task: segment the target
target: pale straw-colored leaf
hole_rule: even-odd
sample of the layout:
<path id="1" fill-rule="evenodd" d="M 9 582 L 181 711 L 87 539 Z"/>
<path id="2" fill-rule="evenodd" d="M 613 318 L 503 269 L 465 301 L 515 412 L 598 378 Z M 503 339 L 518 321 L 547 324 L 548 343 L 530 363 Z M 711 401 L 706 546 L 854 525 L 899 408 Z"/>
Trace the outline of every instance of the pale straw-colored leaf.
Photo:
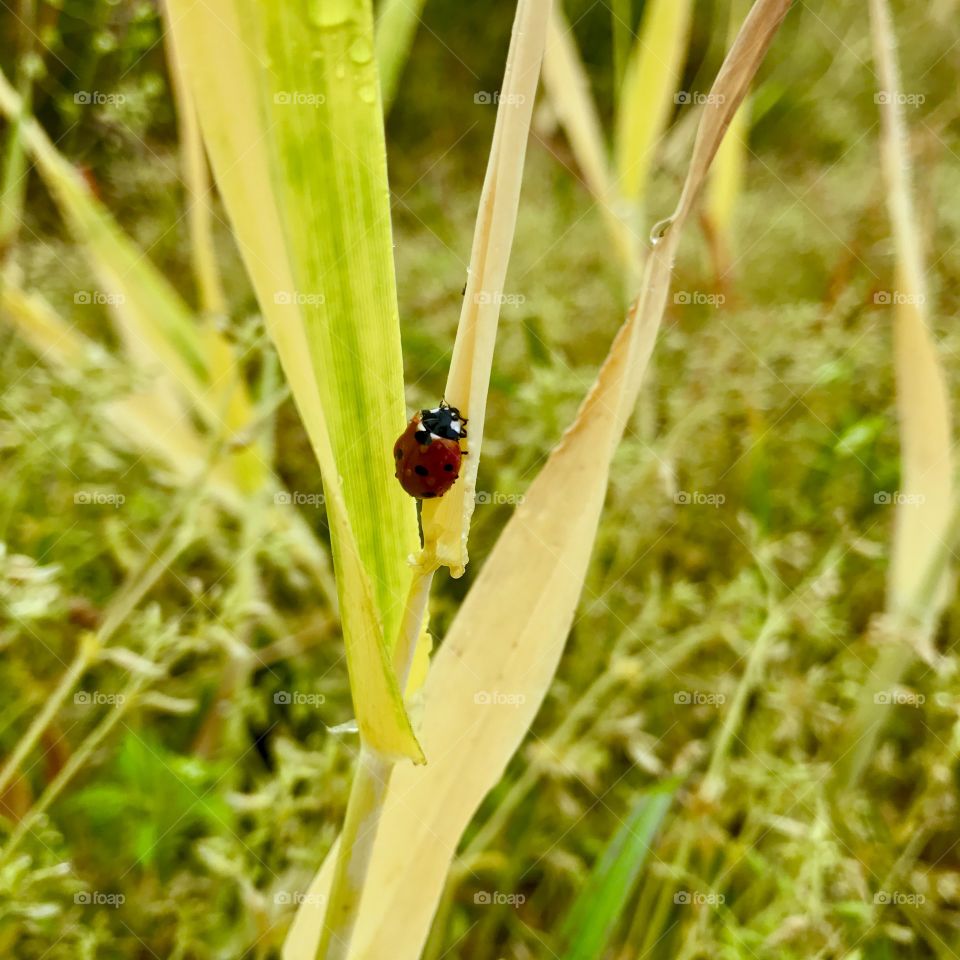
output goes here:
<path id="1" fill-rule="evenodd" d="M 476 223 L 466 289 L 444 398 L 468 419 L 468 452 L 461 478 L 442 499 L 423 502 L 422 522 L 426 560 L 448 566 L 453 576 L 461 576 L 468 561 L 467 539 L 474 507 L 488 392 L 501 304 L 515 228 L 527 144 L 551 5 L 550 0 L 519 0 L 498 107 L 493 140 Z"/>
<path id="2" fill-rule="evenodd" d="M 923 608 L 916 606 L 923 593 L 924 579 L 946 536 L 954 503 L 951 417 L 945 376 L 930 329 L 928 292 L 922 238 L 913 205 L 908 134 L 903 114 L 903 89 L 897 62 L 894 32 L 887 0 L 871 0 L 870 7 L 878 81 L 881 122 L 881 159 L 895 247 L 897 287 L 887 298 L 894 302 L 893 339 L 901 445 L 901 482 L 896 512 L 888 587 L 888 610 L 899 620 L 922 624 L 928 637 L 946 602 L 947 568 L 942 571 L 940 584 Z"/>
<path id="3" fill-rule="evenodd" d="M 589 79 L 579 55 L 574 35 L 559 4 L 554 4 L 548 27 L 543 64 L 543 86 L 555 114 L 564 131 L 583 179 L 599 207 L 622 260 L 631 270 L 639 269 L 639 243 L 616 212 L 616 190 L 608 159 L 606 143 L 597 109 L 591 93 Z"/>
<path id="4" fill-rule="evenodd" d="M 421 739 L 431 762 L 425 767 L 399 767 L 390 782 L 354 941 L 351 960 L 417 960 L 461 836 L 485 795 L 495 786 L 524 737 L 550 685 L 575 614 L 601 514 L 611 462 L 636 401 L 664 311 L 679 234 L 700 191 L 721 138 L 790 5 L 790 0 L 757 0 L 728 55 L 712 90 L 724 99 L 705 107 L 683 193 L 668 229 L 647 260 L 643 288 L 575 420 L 517 507 L 456 617 L 434 660 L 423 691 L 424 708 Z M 332 873 L 332 855 L 314 881 L 296 917 L 284 948 L 284 960 L 312 960 L 323 917 L 322 902 Z"/>

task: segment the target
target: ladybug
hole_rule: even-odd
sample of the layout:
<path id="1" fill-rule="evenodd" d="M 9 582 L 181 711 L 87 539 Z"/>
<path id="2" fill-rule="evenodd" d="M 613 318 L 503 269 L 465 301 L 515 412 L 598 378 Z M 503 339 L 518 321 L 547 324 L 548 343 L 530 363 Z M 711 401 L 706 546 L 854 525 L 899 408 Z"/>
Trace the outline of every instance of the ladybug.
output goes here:
<path id="1" fill-rule="evenodd" d="M 460 414 L 459 410 L 442 401 L 437 408 L 420 410 L 411 420 L 394 445 L 395 475 L 406 492 L 417 499 L 430 499 L 443 496 L 457 480 L 462 459 L 466 454 L 460 446 L 467 434 L 464 427 L 467 422 Z"/>

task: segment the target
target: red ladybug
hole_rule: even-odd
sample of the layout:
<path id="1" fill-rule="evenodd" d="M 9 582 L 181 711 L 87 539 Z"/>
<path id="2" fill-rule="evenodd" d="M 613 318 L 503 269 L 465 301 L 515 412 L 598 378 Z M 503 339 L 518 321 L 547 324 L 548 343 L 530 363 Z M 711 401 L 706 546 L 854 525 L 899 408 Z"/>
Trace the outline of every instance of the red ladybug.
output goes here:
<path id="1" fill-rule="evenodd" d="M 430 499 L 443 496 L 457 479 L 464 452 L 460 444 L 466 437 L 465 425 L 467 421 L 462 418 L 458 409 L 442 402 L 437 408 L 420 410 L 411 420 L 394 445 L 396 468 L 395 475 L 406 492 L 417 499 Z"/>

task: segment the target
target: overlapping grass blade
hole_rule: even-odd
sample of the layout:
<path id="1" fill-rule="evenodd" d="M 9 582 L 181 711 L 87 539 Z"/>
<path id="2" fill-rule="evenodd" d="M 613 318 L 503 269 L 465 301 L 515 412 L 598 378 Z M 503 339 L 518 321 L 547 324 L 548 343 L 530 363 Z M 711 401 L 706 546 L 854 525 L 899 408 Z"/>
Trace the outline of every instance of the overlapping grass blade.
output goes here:
<path id="1" fill-rule="evenodd" d="M 119 332 L 132 358 L 159 377 L 170 377 L 177 390 L 189 398 L 199 414 L 211 425 L 219 425 L 220 419 L 198 327 L 185 303 L 119 227 L 91 192 L 80 174 L 56 149 L 34 119 L 21 118 L 22 141 L 92 265 L 105 294 L 109 296 Z M 11 119 L 21 115 L 22 104 L 5 77 L 0 73 L 0 110 Z"/>
<path id="2" fill-rule="evenodd" d="M 619 920 L 636 885 L 651 848 L 654 837 L 673 800 L 676 785 L 667 785 L 643 794 L 602 853 L 564 922 L 560 935 L 567 946 L 562 960 L 593 960 L 604 955 Z"/>
<path id="3" fill-rule="evenodd" d="M 642 206 L 655 149 L 672 111 L 687 49 L 692 7 L 690 0 L 651 0 L 646 6 L 639 34 L 627 66 L 616 123 L 615 146 L 616 168 L 620 195 L 633 205 Z"/>
<path id="4" fill-rule="evenodd" d="M 483 438 L 486 404 L 505 278 L 514 234 L 527 143 L 551 7 L 551 0 L 520 0 L 513 28 L 489 160 L 476 223 L 465 294 L 445 394 L 446 401 L 459 408 L 469 422 L 469 455 L 460 481 L 440 500 L 423 502 L 422 519 L 425 553 L 428 561 L 448 566 L 454 578 L 462 574 L 468 561 L 467 538 L 475 504 L 476 484 Z"/>
<path id="5" fill-rule="evenodd" d="M 616 191 L 599 114 L 591 93 L 589 80 L 579 55 L 574 36 L 559 4 L 555 4 L 549 22 L 543 65 L 544 88 L 559 122 L 563 128 L 583 178 L 598 204 L 622 261 L 632 270 L 639 270 L 639 244 L 617 213 Z"/>
<path id="6" fill-rule="evenodd" d="M 414 505 L 392 478 L 391 446 L 405 419 L 382 114 L 373 46 L 372 14 L 368 2 L 263 4 L 247 0 L 215 0 L 202 4 L 171 0 L 171 19 L 190 81 L 213 170 L 248 271 L 323 476 L 355 709 L 364 743 L 385 754 L 419 757 L 388 655 L 402 617 L 411 576 L 406 559 L 418 548 Z"/>
<path id="7" fill-rule="evenodd" d="M 425 0 L 384 0 L 377 15 L 375 34 L 376 54 L 380 78 L 380 86 L 384 112 L 388 113 L 393 102 L 402 72 L 409 58 L 410 52 Z"/>
<path id="8" fill-rule="evenodd" d="M 881 159 L 896 256 L 897 289 L 886 298 L 894 303 L 893 344 L 901 450 L 901 480 L 897 499 L 887 587 L 887 607 L 892 633 L 873 672 L 871 689 L 864 691 L 839 763 L 840 782 L 853 787 L 869 761 L 889 711 L 889 698 L 877 697 L 897 683 L 915 653 L 934 661 L 933 633 L 949 598 L 949 561 L 955 503 L 951 416 L 946 380 L 930 329 L 928 294 L 921 233 L 913 205 L 908 136 L 901 99 L 903 95 L 892 20 L 887 0 L 871 0 L 870 8 L 881 120 Z"/>
<path id="9" fill-rule="evenodd" d="M 485 795 L 499 780 L 533 720 L 551 682 L 573 619 L 586 573 L 605 496 L 611 461 L 636 402 L 666 303 L 672 266 L 681 230 L 704 183 L 720 141 L 790 5 L 790 0 L 758 0 L 747 18 L 713 86 L 721 96 L 704 108 L 687 179 L 676 211 L 647 262 L 643 288 L 575 420 L 517 507 L 456 617 L 434 660 L 423 691 L 424 709 L 421 739 L 431 761 L 426 767 L 399 767 L 390 782 L 351 958 L 365 960 L 389 956 L 397 960 L 415 960 L 421 950 L 459 840 Z M 313 960 L 322 921 L 322 903 L 332 875 L 333 853 L 311 886 L 309 902 L 301 906 L 285 946 L 284 960 Z M 409 870 L 416 863 L 418 883 L 410 884 Z M 499 695 L 509 695 L 509 706 L 498 705 Z"/>

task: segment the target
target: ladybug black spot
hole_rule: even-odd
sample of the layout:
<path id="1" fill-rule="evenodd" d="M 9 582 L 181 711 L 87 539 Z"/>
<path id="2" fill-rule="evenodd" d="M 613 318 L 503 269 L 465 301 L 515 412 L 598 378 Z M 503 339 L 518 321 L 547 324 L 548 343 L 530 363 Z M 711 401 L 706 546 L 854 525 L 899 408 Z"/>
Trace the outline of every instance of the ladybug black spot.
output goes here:
<path id="1" fill-rule="evenodd" d="M 399 448 L 395 450 L 395 458 L 398 460 L 402 459 L 403 455 L 403 451 Z"/>
<path id="2" fill-rule="evenodd" d="M 449 463 L 445 464 L 444 469 L 447 472 L 453 472 L 454 468 L 454 466 L 452 463 Z"/>
<path id="3" fill-rule="evenodd" d="M 415 473 L 420 476 L 429 476 L 429 470 L 425 467 L 421 465 L 417 465 L 415 468 Z"/>

